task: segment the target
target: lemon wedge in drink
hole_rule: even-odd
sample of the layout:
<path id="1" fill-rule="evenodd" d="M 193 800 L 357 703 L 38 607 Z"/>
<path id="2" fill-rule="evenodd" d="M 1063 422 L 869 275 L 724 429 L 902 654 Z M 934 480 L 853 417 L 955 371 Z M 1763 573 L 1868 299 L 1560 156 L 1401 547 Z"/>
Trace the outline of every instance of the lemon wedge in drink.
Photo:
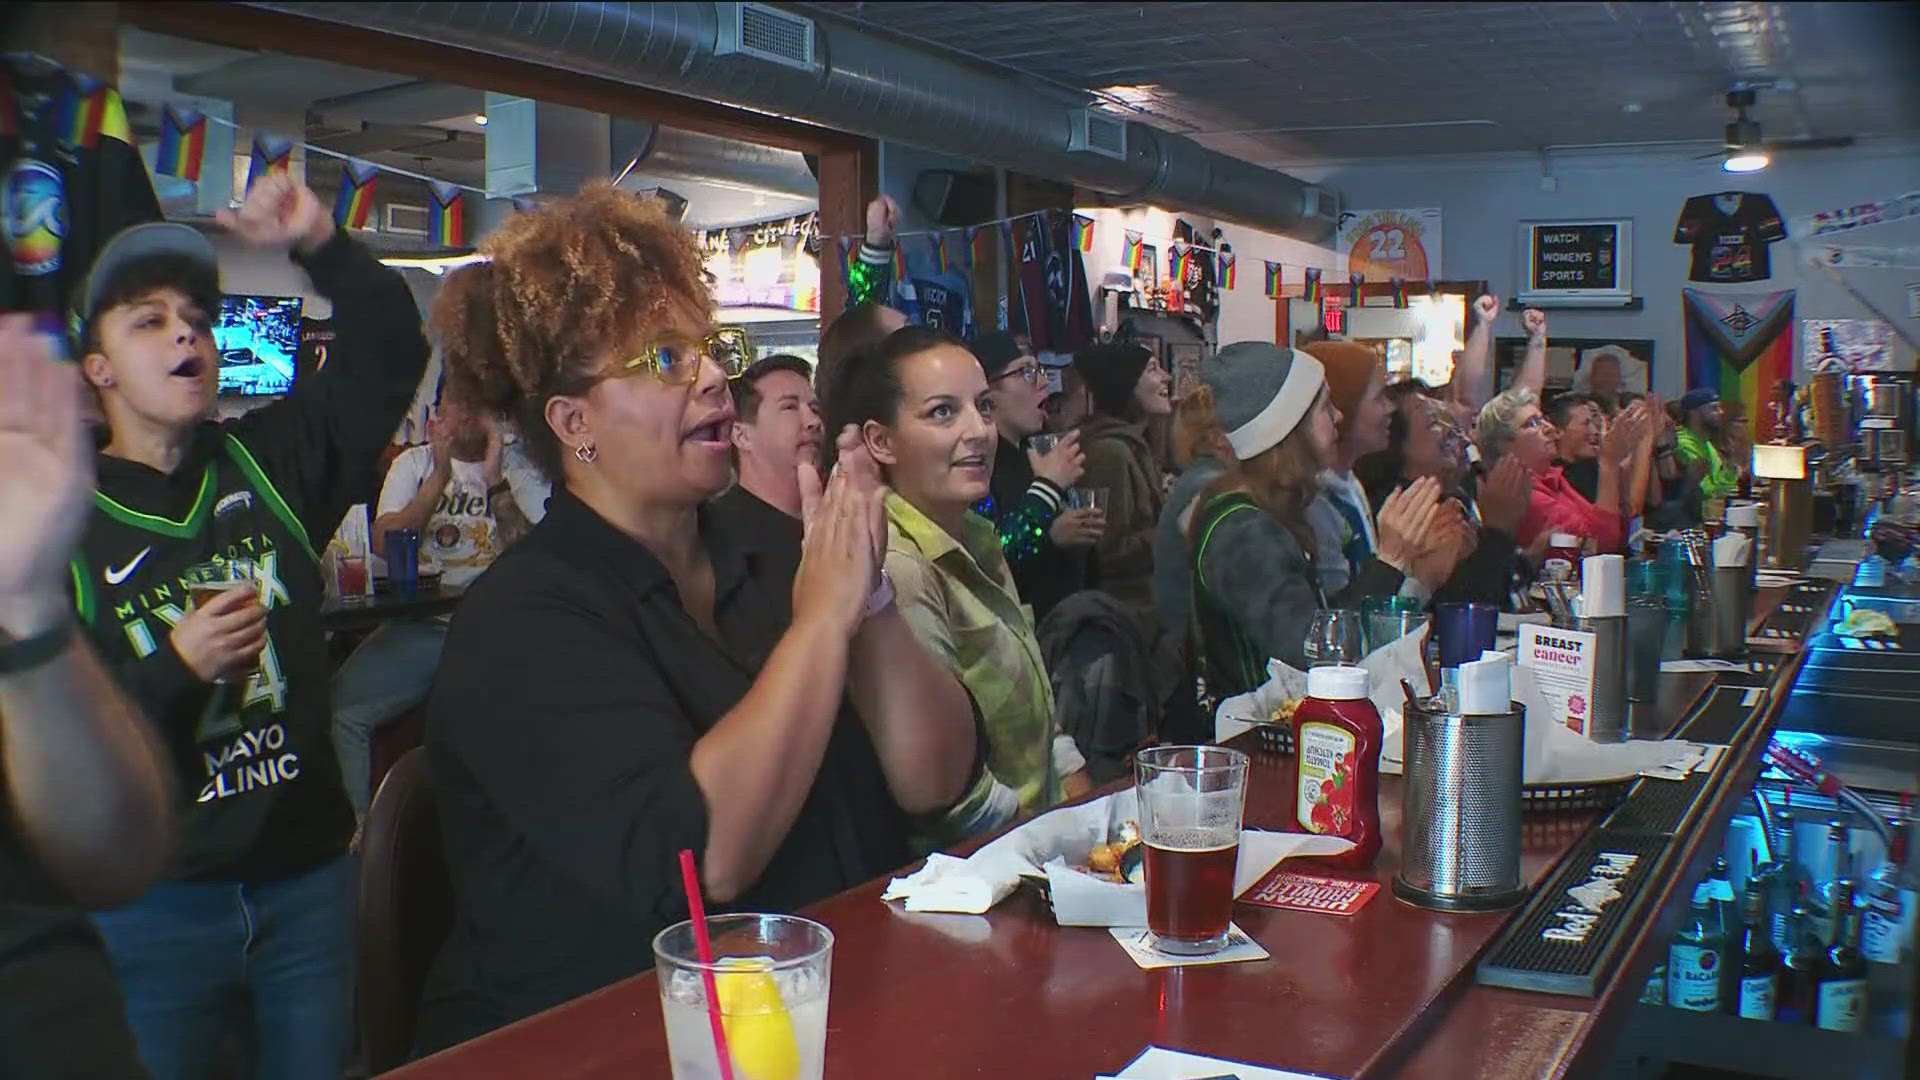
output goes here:
<path id="1" fill-rule="evenodd" d="M 723 970 L 715 971 L 715 989 L 729 1050 L 740 1080 L 797 1080 L 800 1076 L 799 1050 L 790 1017 L 770 970 L 771 961 L 762 957 L 722 959 Z"/>

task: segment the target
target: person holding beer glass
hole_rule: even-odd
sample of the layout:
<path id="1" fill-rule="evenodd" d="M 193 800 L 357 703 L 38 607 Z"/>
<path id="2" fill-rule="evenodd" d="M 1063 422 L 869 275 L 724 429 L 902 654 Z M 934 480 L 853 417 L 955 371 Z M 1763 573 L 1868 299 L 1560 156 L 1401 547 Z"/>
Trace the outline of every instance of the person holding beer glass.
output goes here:
<path id="1" fill-rule="evenodd" d="M 355 864 L 348 852 L 355 825 L 333 749 L 321 577 L 315 552 L 338 528 L 415 394 L 430 352 L 406 281 L 340 228 L 312 191 L 286 175 L 258 178 L 224 224 L 242 240 L 289 256 L 331 302 L 337 348 L 325 370 L 302 373 L 287 396 L 232 420 L 211 421 L 222 357 L 210 329 L 222 300 L 215 249 L 208 237 L 183 223 L 152 222 L 121 231 L 101 249 L 77 298 L 81 366 L 107 417 L 108 440 L 97 456 L 94 506 L 70 575 L 76 608 L 92 642 L 165 739 L 180 781 L 180 819 L 166 879 L 129 904 L 94 915 L 115 967 L 143 1061 L 157 1079 L 206 1076 L 233 1028 L 250 1025 L 256 1076 L 278 1079 L 339 1077 L 349 1055 Z M 211 560 L 221 573 L 205 583 L 189 570 Z M 193 587 L 220 583 L 194 603 Z"/>
<path id="2" fill-rule="evenodd" d="M 448 390 L 518 423 L 530 457 L 554 484 L 546 517 L 469 589 L 452 623 L 428 712 L 425 745 L 435 780 L 456 907 L 453 927 L 427 978 L 417 1043 L 426 1052 L 464 1040 L 648 968 L 654 934 L 688 915 L 676 854 L 694 851 L 710 911 L 789 912 L 906 862 L 910 815 L 942 815 L 979 775 L 978 719 L 961 684 L 922 650 L 894 605 L 881 566 L 886 533 L 880 472 L 860 441 L 843 435 L 830 477 L 799 463 L 805 540 L 733 529 L 706 504 L 729 486 L 733 407 L 725 380 L 751 356 L 737 332 L 715 331 L 699 245 L 652 201 L 602 184 L 510 219 L 484 241 L 473 287 L 439 296 L 430 317 L 450 360 Z"/>
<path id="3" fill-rule="evenodd" d="M 1364 597 L 1395 595 L 1410 572 L 1434 573 L 1443 581 L 1473 536 L 1454 504 L 1442 502 L 1439 481 L 1424 477 L 1386 497 L 1377 515 L 1378 545 L 1343 591 L 1329 597 L 1322 590 L 1314 568 L 1314 534 L 1306 513 L 1319 490 L 1317 478 L 1335 448 L 1339 412 L 1329 399 L 1321 362 L 1309 354 L 1263 342 L 1242 342 L 1227 346 L 1201 364 L 1201 377 L 1213 391 L 1216 413 L 1236 461 L 1200 495 L 1190 527 L 1198 648 L 1208 689 L 1222 697 L 1246 693 L 1265 683 L 1269 657 L 1304 670 L 1309 664 L 1302 648 L 1318 609 L 1359 608 Z"/>
<path id="4" fill-rule="evenodd" d="M 987 494 L 997 445 L 992 392 L 980 365 L 964 343 L 943 332 L 910 326 L 849 357 L 837 371 L 825 399 L 830 427 L 856 430 L 888 484 L 886 565 L 906 620 L 927 650 L 954 671 L 981 706 L 989 745 L 989 777 L 960 803 L 936 835 L 940 839 L 977 834 L 1090 789 L 1083 756 L 1055 721 L 1053 695 L 1028 607 L 1022 605 L 993 523 L 970 509 Z"/>

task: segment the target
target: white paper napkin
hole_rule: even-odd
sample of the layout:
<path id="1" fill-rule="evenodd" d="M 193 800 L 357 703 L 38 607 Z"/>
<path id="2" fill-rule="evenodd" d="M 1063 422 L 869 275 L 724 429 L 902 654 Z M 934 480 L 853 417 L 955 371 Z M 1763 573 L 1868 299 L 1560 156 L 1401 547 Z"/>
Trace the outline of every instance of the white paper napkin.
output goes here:
<path id="1" fill-rule="evenodd" d="M 1429 627 L 1424 626 L 1372 652 L 1358 664 L 1370 673 L 1369 696 L 1386 720 L 1388 712 L 1398 715 L 1406 697 L 1400 681 L 1405 680 L 1420 697 L 1431 693 L 1424 661 L 1425 642 Z M 1216 741 L 1224 741 L 1249 729 L 1255 723 L 1267 721 L 1281 702 L 1306 696 L 1306 673 L 1275 659 L 1268 662 L 1269 681 L 1253 692 L 1227 699 L 1216 709 Z"/>
<path id="2" fill-rule="evenodd" d="M 935 853 L 918 872 L 891 880 L 881 899 L 904 900 L 907 911 L 982 914 L 1013 892 L 1023 874 L 1048 878 L 1053 910 L 1060 925 L 1099 926 L 1140 926 L 1146 924 L 1144 886 L 1107 881 L 1072 869 L 1070 863 L 1083 862 L 1090 847 L 1118 835 L 1122 823 L 1136 819 L 1136 792 L 1129 788 L 1103 798 L 1042 814 L 962 860 Z M 1238 897 L 1286 857 L 1337 855 L 1353 847 L 1348 840 L 1316 835 L 1247 830 L 1242 833 L 1234 890 Z"/>

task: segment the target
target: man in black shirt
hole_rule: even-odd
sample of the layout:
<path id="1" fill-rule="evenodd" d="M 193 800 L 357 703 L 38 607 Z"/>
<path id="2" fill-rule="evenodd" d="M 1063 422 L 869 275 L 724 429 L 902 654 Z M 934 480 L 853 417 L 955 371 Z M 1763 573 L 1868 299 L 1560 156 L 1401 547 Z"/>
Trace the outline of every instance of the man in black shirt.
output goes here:
<path id="1" fill-rule="evenodd" d="M 225 423 L 208 422 L 220 360 L 209 330 L 220 291 L 212 243 L 188 226 L 161 222 L 123 231 L 102 250 L 77 301 L 83 367 L 108 417 L 109 441 L 98 457 L 94 510 L 69 573 L 76 609 L 96 648 L 154 722 L 172 755 L 183 801 L 166 880 L 129 905 L 94 917 L 115 964 L 143 1059 L 159 1080 L 204 1077 L 228 1026 L 233 992 L 251 991 L 257 1076 L 339 1080 L 348 1044 L 354 867 L 345 854 L 354 827 L 332 742 L 318 550 L 373 483 L 373 466 L 414 395 L 430 353 L 406 282 L 338 229 L 312 192 L 288 177 L 257 180 L 238 214 L 224 214 L 224 224 L 254 245 L 287 250 L 332 304 L 337 343 L 327 368 L 301 377 L 288 397 Z M 251 584 L 196 603 L 187 592 L 189 570 L 224 567 Z"/>
<path id="2" fill-rule="evenodd" d="M 164 754 L 145 721 L 74 627 L 66 594 L 67 560 L 90 508 L 89 445 L 78 411 L 81 388 L 72 366 L 55 361 L 52 340 L 32 333 L 32 317 L 18 314 L 0 318 L 0 494 L 0 1071 L 13 1080 L 144 1077 L 103 946 L 80 907 L 121 903 L 142 891 L 163 866 L 172 793 Z"/>
<path id="3" fill-rule="evenodd" d="M 797 467 L 802 460 L 817 465 L 823 437 L 821 413 L 811 378 L 811 367 L 798 356 L 776 354 L 757 361 L 728 383 L 737 415 L 732 430 L 737 483 L 715 502 L 728 513 L 744 515 L 744 522 L 788 533 L 797 548 L 800 538 L 800 491 Z"/>

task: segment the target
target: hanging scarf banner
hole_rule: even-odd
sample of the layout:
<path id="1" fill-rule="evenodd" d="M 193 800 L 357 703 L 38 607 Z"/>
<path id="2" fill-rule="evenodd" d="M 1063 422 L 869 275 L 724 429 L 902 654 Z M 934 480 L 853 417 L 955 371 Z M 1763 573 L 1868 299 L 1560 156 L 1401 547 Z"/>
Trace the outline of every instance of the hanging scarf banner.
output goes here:
<path id="1" fill-rule="evenodd" d="M 1829 210 L 1793 219 L 1792 234 L 1802 239 L 1806 239 L 1889 223 L 1920 215 L 1920 190 L 1897 197 Z"/>
<path id="2" fill-rule="evenodd" d="M 1866 246 L 1808 245 L 1809 258 L 1816 264 L 1843 268 L 1868 268 L 1911 269 L 1920 268 L 1920 245 L 1896 246 Z"/>

